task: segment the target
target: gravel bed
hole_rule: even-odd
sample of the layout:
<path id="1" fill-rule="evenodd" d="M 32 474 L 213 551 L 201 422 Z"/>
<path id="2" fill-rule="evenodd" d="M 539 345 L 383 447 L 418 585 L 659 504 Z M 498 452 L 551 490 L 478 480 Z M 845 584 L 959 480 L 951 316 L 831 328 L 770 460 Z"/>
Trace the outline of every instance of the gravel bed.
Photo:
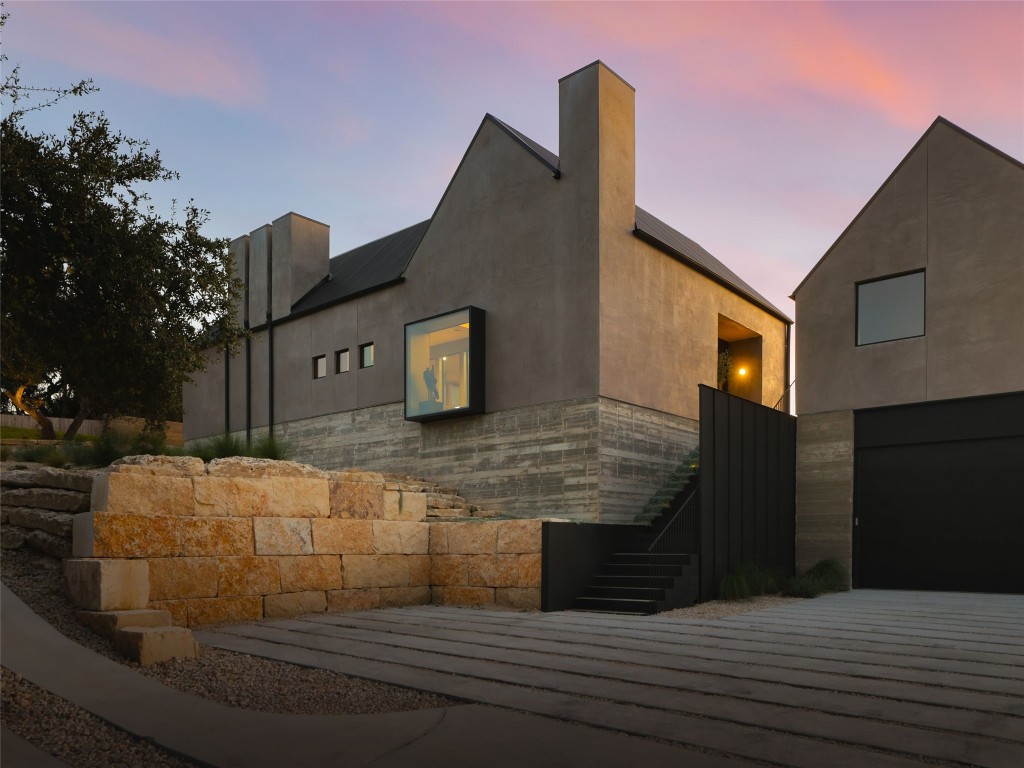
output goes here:
<path id="1" fill-rule="evenodd" d="M 701 619 L 720 619 L 730 616 L 802 601 L 805 598 L 790 597 L 779 595 L 763 595 L 748 599 L 731 601 L 721 600 L 710 601 L 692 606 L 668 611 L 658 614 L 664 617 Z"/>

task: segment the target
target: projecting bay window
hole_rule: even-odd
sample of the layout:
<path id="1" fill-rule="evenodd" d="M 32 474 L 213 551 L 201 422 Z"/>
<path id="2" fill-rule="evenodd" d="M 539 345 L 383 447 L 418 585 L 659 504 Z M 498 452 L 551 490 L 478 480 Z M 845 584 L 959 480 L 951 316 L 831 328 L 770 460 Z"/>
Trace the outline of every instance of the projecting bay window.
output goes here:
<path id="1" fill-rule="evenodd" d="M 473 306 L 405 325 L 405 419 L 420 422 L 484 412 L 484 311 Z"/>

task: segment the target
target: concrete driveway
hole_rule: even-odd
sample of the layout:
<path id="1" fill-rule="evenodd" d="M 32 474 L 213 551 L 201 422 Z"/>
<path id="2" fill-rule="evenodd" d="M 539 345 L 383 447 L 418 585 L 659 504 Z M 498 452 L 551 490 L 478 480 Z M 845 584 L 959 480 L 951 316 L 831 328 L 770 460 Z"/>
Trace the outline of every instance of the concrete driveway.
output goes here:
<path id="1" fill-rule="evenodd" d="M 313 616 L 197 632 L 201 643 L 440 693 L 467 700 L 659 741 L 677 748 L 681 765 L 699 757 L 810 768 L 841 766 L 971 765 L 1010 768 L 1024 767 L 1024 596 L 857 590 L 717 620 L 641 617 L 580 613 L 529 614 L 432 606 Z"/>

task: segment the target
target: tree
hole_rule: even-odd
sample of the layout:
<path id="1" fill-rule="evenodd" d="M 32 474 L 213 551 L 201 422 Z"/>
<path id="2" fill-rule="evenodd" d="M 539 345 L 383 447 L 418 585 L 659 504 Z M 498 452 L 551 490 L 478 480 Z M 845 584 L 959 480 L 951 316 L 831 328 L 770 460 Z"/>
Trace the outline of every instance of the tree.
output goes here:
<path id="1" fill-rule="evenodd" d="M 47 437 L 55 433 L 39 399 L 31 396 L 48 380 L 76 398 L 79 410 L 65 437 L 72 438 L 84 418 L 108 418 L 124 415 L 142 416 L 155 425 L 180 412 L 182 383 L 207 363 L 206 349 L 213 345 L 233 345 L 244 332 L 233 319 L 241 285 L 232 276 L 227 240 L 208 238 L 199 232 L 210 216 L 191 201 L 166 219 L 155 211 L 141 185 L 178 178 L 147 143 L 114 131 L 103 113 L 78 112 L 64 135 L 30 132 L 24 125 L 24 113 L 39 107 L 18 108 L 27 96 L 43 92 L 54 100 L 95 90 L 87 80 L 68 89 L 31 89 L 20 84 L 16 67 L 0 87 L 0 94 L 12 107 L 0 122 L 0 167 L 4 173 L 0 194 L 0 293 L 2 297 L 0 359 L 3 391 L 13 404 L 34 417 Z"/>

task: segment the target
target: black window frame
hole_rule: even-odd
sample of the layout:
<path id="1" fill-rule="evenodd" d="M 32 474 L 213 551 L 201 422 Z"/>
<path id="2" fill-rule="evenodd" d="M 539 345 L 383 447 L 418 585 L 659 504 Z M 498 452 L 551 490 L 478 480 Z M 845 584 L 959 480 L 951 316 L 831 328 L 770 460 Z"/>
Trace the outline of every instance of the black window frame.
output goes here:
<path id="1" fill-rule="evenodd" d="M 317 355 L 312 357 L 312 375 L 313 381 L 327 377 L 327 371 L 326 354 Z M 318 363 L 322 361 L 323 363 L 323 374 L 319 374 L 318 367 Z"/>
<path id="2" fill-rule="evenodd" d="M 360 370 L 368 369 L 374 366 L 376 357 L 375 352 L 375 343 L 371 341 L 359 345 L 359 354 L 358 365 Z M 373 359 L 369 364 L 365 364 L 365 350 L 368 348 L 372 350 Z"/>
<path id="3" fill-rule="evenodd" d="M 855 320 L 853 331 L 854 335 L 854 343 L 856 347 L 864 347 L 904 340 L 924 337 L 927 332 L 927 283 L 926 268 L 917 268 L 856 282 L 854 286 Z M 860 319 L 861 313 L 860 290 L 861 286 L 905 277 L 917 274 L 925 275 L 922 287 L 922 333 L 908 336 L 902 336 L 861 343 L 860 338 Z"/>
<path id="4" fill-rule="evenodd" d="M 486 366 L 486 313 L 483 309 L 470 305 L 447 311 L 406 323 L 403 332 L 403 410 L 405 420 L 422 423 L 486 413 L 485 390 Z M 469 312 L 469 361 L 468 406 L 460 408 L 411 416 L 408 411 L 408 394 L 406 390 L 408 371 L 408 328 L 412 326 L 449 315 L 453 315 L 465 311 Z"/>
<path id="5" fill-rule="evenodd" d="M 334 355 L 335 357 L 335 375 L 349 372 L 351 369 L 351 357 L 349 348 L 345 348 L 335 351 Z M 343 371 L 340 367 L 340 362 L 342 354 L 346 356 L 346 366 Z"/>

